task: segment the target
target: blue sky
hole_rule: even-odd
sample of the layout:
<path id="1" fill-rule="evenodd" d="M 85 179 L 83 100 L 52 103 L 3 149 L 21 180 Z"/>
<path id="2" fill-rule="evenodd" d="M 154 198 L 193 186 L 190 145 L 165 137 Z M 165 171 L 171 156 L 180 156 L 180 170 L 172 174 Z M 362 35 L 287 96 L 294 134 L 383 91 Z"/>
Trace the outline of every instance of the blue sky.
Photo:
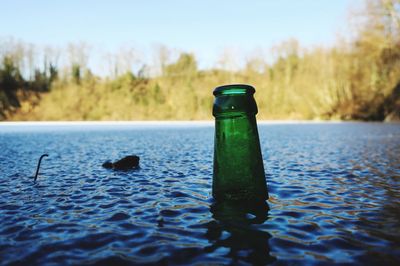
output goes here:
<path id="1" fill-rule="evenodd" d="M 160 1 L 152 0 L 133 1 L 115 0 L 67 0 L 63 1 L 45 0 L 0 0 L 1 11 L 0 22 L 0 37 L 11 37 L 40 45 L 55 45 L 62 46 L 71 42 L 83 41 L 106 50 L 115 50 L 122 46 L 133 46 L 144 52 L 152 46 L 159 44 L 181 51 L 195 52 L 201 65 L 207 66 L 215 62 L 223 49 L 229 48 L 246 53 L 255 49 L 267 49 L 289 38 L 296 38 L 305 47 L 320 45 L 331 45 L 335 40 L 337 33 L 347 34 L 348 9 L 358 7 L 362 0 L 275 0 L 221 1 L 203 0 L 199 1 L 169 0 Z"/>

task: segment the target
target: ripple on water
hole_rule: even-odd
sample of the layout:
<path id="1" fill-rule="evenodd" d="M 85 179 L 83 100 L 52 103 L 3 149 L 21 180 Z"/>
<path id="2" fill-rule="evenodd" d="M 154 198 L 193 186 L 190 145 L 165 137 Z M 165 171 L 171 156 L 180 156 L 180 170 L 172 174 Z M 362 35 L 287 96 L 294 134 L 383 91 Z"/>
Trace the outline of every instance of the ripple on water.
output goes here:
<path id="1" fill-rule="evenodd" d="M 108 219 L 106 220 L 109 221 L 120 221 L 129 219 L 131 217 L 127 214 L 122 212 L 118 212 L 120 213 L 117 213 L 113 215 Z"/>

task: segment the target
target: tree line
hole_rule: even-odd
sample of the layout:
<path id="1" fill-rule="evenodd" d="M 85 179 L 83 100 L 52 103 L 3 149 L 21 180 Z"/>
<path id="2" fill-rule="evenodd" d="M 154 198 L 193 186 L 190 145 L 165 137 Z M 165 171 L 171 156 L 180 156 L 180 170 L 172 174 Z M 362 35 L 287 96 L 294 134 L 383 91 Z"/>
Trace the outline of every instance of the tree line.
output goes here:
<path id="1" fill-rule="evenodd" d="M 294 38 L 275 46 L 271 53 L 275 60 L 268 64 L 261 55 L 255 55 L 247 60 L 246 64 L 240 69 L 231 67 L 232 58 L 227 54 L 216 67 L 204 70 L 199 69 L 195 54 L 181 52 L 174 61 L 169 60 L 172 51 L 162 45 L 157 52 L 157 68 L 138 63 L 133 49 L 127 48 L 107 57 L 107 76 L 94 75 L 88 65 L 88 45 L 82 44 L 69 45 L 64 51 L 49 47 L 40 51 L 32 45 L 16 41 L 4 41 L 0 43 L 0 119 L 5 120 L 117 120 L 212 119 L 210 112 L 213 100 L 212 89 L 219 85 L 233 83 L 248 83 L 256 88 L 256 98 L 259 108 L 258 119 L 323 119 L 392 121 L 400 118 L 400 0 L 368 0 L 363 11 L 359 13 L 353 24 L 356 28 L 354 38 L 350 40 L 338 39 L 333 47 L 321 47 L 305 48 Z"/>

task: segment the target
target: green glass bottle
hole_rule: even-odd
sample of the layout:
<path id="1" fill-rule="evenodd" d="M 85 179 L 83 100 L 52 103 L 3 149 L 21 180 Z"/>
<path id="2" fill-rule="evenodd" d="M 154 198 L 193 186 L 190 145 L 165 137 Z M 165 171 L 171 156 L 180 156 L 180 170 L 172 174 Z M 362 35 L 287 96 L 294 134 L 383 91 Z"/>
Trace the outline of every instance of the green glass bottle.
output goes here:
<path id="1" fill-rule="evenodd" d="M 254 96 L 255 90 L 252 86 L 246 85 L 239 84 L 235 85 L 228 85 L 217 87 L 213 93 L 215 97 L 213 108 L 213 115 L 215 118 L 215 133 L 214 156 L 213 181 L 213 197 L 217 200 L 239 200 L 264 201 L 268 199 L 268 194 L 258 133 L 255 115 L 258 111 Z"/>

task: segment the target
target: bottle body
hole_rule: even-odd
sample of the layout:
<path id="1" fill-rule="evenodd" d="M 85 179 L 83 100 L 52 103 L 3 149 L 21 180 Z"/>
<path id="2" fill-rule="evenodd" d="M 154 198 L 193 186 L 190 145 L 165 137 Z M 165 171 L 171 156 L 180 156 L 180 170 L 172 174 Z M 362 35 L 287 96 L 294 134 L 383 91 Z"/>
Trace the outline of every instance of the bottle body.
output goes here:
<path id="1" fill-rule="evenodd" d="M 215 133 L 214 156 L 213 181 L 213 197 L 217 200 L 238 200 L 265 201 L 268 197 L 261 151 L 255 115 L 257 112 L 257 107 L 253 95 L 255 91 L 253 87 L 246 85 L 229 85 L 216 88 L 213 93 L 216 97 L 213 109 L 213 114 L 215 117 Z"/>

